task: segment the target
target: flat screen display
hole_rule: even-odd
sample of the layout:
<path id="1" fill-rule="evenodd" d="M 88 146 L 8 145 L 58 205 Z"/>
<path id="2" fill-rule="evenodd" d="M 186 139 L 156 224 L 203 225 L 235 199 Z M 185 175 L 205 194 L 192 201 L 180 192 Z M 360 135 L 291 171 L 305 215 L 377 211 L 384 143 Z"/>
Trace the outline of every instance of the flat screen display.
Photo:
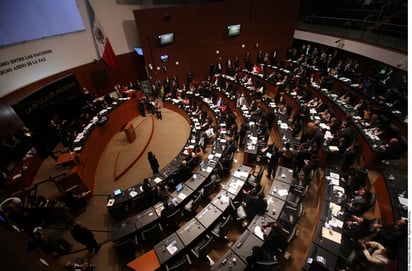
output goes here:
<path id="1" fill-rule="evenodd" d="M 167 55 L 161 55 L 161 57 L 160 57 L 162 62 L 167 62 L 169 60 L 169 56 Z"/>
<path id="2" fill-rule="evenodd" d="M 114 196 L 117 196 L 122 194 L 122 191 L 120 189 L 116 189 L 114 192 Z"/>
<path id="3" fill-rule="evenodd" d="M 241 29 L 241 25 L 239 24 L 235 24 L 233 25 L 229 25 L 227 28 L 227 32 L 228 36 L 235 36 L 240 34 Z"/>
<path id="4" fill-rule="evenodd" d="M 135 52 L 139 55 L 143 56 L 143 49 L 141 48 L 134 48 Z"/>
<path id="5" fill-rule="evenodd" d="M 167 34 L 162 34 L 158 36 L 160 46 L 168 45 L 174 43 L 174 33 L 165 33 Z"/>
<path id="6" fill-rule="evenodd" d="M 0 8 L 1 12 L 0 21 L 0 46 L 5 46 L 38 39 L 80 31 L 86 30 L 81 15 L 77 5 L 77 1 L 73 0 L 45 0 L 37 1 L 17 0 L 9 1 L 0 1 Z"/>

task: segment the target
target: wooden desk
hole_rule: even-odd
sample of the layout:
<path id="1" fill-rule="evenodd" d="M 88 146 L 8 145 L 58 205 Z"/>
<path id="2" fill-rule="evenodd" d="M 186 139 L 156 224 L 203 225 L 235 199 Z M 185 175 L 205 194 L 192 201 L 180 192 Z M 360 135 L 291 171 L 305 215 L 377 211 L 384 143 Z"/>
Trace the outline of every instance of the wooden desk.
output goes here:
<path id="1" fill-rule="evenodd" d="M 81 180 L 88 189 L 93 193 L 95 180 L 94 180 L 98 162 L 104 148 L 116 133 L 121 132 L 123 127 L 134 118 L 140 114 L 136 105 L 136 99 L 130 99 L 120 105 L 108 114 L 109 120 L 102 126 L 96 126 L 87 138 L 87 139 L 79 155 L 79 163 L 74 167 L 72 169 L 71 173 L 67 177 L 74 175 Z M 60 181 L 64 183 L 64 180 Z"/>
<path id="2" fill-rule="evenodd" d="M 60 166 L 68 164 L 75 164 L 75 160 L 76 154 L 75 152 L 70 152 L 66 153 L 63 153 L 59 155 L 57 160 L 56 163 L 57 166 Z"/>
<path id="3" fill-rule="evenodd" d="M 139 271 L 153 271 L 159 269 L 161 266 L 154 249 L 151 249 L 151 250 L 140 256 L 134 260 L 128 263 L 127 264 L 128 267 L 134 270 Z"/>
<path id="4" fill-rule="evenodd" d="M 29 150 L 28 154 L 19 162 L 13 170 L 10 176 L 7 180 L 6 185 L 8 192 L 13 193 L 17 192 L 29 186 L 31 186 L 35 176 L 43 160 L 35 151 Z M 30 155 L 28 155 L 30 151 Z"/>

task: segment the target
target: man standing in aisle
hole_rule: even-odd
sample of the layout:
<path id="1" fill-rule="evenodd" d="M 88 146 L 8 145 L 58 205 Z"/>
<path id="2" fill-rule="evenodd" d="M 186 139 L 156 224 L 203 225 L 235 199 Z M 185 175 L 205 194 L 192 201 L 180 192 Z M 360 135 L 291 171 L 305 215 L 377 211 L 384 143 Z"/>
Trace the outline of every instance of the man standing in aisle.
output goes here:
<path id="1" fill-rule="evenodd" d="M 99 251 L 100 247 L 100 246 L 94 237 L 93 233 L 87 228 L 82 226 L 80 222 L 76 221 L 72 227 L 71 232 L 73 239 L 82 244 L 86 246 L 86 247 L 90 253 L 93 252 L 93 248 L 97 253 Z"/>

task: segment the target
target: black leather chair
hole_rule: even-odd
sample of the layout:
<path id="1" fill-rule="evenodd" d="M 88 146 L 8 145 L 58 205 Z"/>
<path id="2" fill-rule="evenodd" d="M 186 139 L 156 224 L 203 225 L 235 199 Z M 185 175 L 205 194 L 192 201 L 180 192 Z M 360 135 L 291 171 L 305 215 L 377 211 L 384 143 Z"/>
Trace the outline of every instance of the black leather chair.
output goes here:
<path id="1" fill-rule="evenodd" d="M 158 223 L 157 223 L 142 231 L 141 232 L 141 237 L 143 241 L 148 241 L 159 242 L 162 236 L 162 232 L 163 230 L 162 226 Z"/>
<path id="2" fill-rule="evenodd" d="M 329 269 L 322 263 L 318 261 L 313 261 L 310 265 L 308 271 L 330 271 L 330 269 Z"/>
<path id="3" fill-rule="evenodd" d="M 148 205 L 148 197 L 146 193 L 141 193 L 141 194 L 136 196 L 136 197 L 132 199 L 132 203 L 133 209 L 137 211 L 138 212 L 145 210 Z"/>
<path id="4" fill-rule="evenodd" d="M 214 237 L 213 235 L 208 235 L 208 234 L 203 238 L 199 241 L 199 242 L 195 244 L 191 250 L 192 254 L 198 259 L 207 259 L 210 265 L 209 255 L 208 257 L 208 255 L 210 251 L 211 251 L 213 247 Z"/>
<path id="5" fill-rule="evenodd" d="M 304 212 L 304 210 L 302 202 L 296 204 L 288 202 L 286 202 L 281 214 L 279 218 L 279 220 L 283 221 L 293 226 L 297 223 Z"/>
<path id="6" fill-rule="evenodd" d="M 113 247 L 115 250 L 117 254 L 122 255 L 128 254 L 134 252 L 138 245 L 139 244 L 137 236 L 132 236 L 134 237 L 123 239 L 124 240 L 119 240 L 113 243 Z"/>
<path id="7" fill-rule="evenodd" d="M 249 188 L 253 187 L 254 184 L 261 181 L 264 171 L 265 167 L 263 166 L 261 166 L 258 172 L 255 173 L 255 172 L 249 176 L 247 183 L 247 185 Z M 246 189 L 248 189 L 247 186 Z"/>
<path id="8" fill-rule="evenodd" d="M 214 191 L 216 187 L 216 183 L 215 182 L 212 178 L 209 182 L 204 185 L 200 191 L 200 193 L 202 196 L 202 198 L 206 198 Z"/>
<path id="9" fill-rule="evenodd" d="M 189 271 L 191 268 L 192 262 L 188 254 L 185 254 L 175 260 L 171 263 L 166 265 L 165 267 L 166 271 Z"/>
<path id="10" fill-rule="evenodd" d="M 251 269 L 251 270 L 256 271 L 272 271 L 279 267 L 279 263 L 276 258 L 274 255 L 273 260 L 259 261 L 255 263 Z"/>
<path id="11" fill-rule="evenodd" d="M 183 214 L 181 210 L 179 209 L 177 209 L 177 210 L 167 216 L 164 222 L 165 227 L 172 228 L 178 228 L 183 219 Z"/>
<path id="12" fill-rule="evenodd" d="M 191 214 L 196 213 L 197 208 L 199 207 L 202 199 L 202 195 L 201 193 L 197 193 L 184 207 L 184 209 L 187 214 Z"/>
<path id="13" fill-rule="evenodd" d="M 231 225 L 232 217 L 229 215 L 222 217 L 217 223 L 211 232 L 216 238 L 223 238 L 227 240 L 227 233 L 229 232 Z"/>

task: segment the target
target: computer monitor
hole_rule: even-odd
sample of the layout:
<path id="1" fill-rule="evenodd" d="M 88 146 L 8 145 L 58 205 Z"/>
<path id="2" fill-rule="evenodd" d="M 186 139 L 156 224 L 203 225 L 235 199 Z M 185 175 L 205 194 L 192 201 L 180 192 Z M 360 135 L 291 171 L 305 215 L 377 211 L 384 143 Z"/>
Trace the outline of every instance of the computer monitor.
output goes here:
<path id="1" fill-rule="evenodd" d="M 176 186 L 176 191 L 179 192 L 183 189 L 183 185 L 184 184 L 180 183 Z"/>
<path id="2" fill-rule="evenodd" d="M 122 190 L 120 189 L 116 189 L 114 192 L 114 196 L 118 196 L 122 194 Z"/>

